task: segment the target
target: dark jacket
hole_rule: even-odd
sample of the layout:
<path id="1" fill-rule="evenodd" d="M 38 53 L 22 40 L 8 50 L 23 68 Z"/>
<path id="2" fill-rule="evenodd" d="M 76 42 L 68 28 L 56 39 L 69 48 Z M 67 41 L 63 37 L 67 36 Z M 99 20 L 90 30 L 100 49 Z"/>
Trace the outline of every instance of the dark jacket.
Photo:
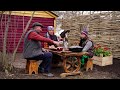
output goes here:
<path id="1" fill-rule="evenodd" d="M 59 41 L 58 40 L 56 35 L 50 35 L 47 33 L 46 32 L 45 37 L 55 41 Z M 49 46 L 54 45 L 56 47 L 58 47 L 54 44 L 48 43 Z"/>
<path id="2" fill-rule="evenodd" d="M 94 51 L 94 46 L 93 41 L 92 41 L 88 39 L 81 39 L 79 45 L 80 46 L 84 48 L 88 41 L 91 41 L 92 42 L 92 46 L 86 51 L 88 52 L 90 57 L 92 58 L 94 54 L 93 49 Z"/>
<path id="3" fill-rule="evenodd" d="M 70 30 L 65 30 L 67 31 L 64 31 L 60 34 L 61 38 L 65 38 L 65 34 L 70 32 Z"/>

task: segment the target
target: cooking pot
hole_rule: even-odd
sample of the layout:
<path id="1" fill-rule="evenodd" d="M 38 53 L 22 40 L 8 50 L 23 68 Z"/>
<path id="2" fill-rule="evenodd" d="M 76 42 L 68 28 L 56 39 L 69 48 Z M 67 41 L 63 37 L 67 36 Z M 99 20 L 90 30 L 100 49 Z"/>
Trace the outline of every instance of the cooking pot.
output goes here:
<path id="1" fill-rule="evenodd" d="M 84 47 L 78 46 L 70 46 L 69 49 L 69 51 L 76 52 L 81 52 L 83 48 Z"/>

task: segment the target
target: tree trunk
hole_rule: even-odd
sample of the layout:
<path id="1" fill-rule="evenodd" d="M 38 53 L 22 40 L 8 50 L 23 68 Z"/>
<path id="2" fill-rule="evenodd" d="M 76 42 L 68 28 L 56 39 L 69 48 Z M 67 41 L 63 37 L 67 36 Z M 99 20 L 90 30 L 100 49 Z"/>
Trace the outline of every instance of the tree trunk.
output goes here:
<path id="1" fill-rule="evenodd" d="M 24 30 L 24 16 L 25 12 L 24 10 L 23 19 L 23 32 Z"/>
<path id="2" fill-rule="evenodd" d="M 6 56 L 7 58 L 6 48 L 7 36 L 10 22 L 10 17 L 12 12 L 10 11 L 9 10 L 9 14 L 6 28 L 5 29 L 3 41 L 3 56 L 2 54 L 3 58 L 3 63 L 2 61 L 4 68 L 4 69 L 8 68 L 8 62 Z"/>
<path id="3" fill-rule="evenodd" d="M 0 17 L 0 21 L 1 27 L 0 28 L 2 33 L 1 38 L 3 38 L 2 26 L 3 24 L 2 25 L 3 15 L 4 11 L 3 10 L 0 14 L 1 14 Z M 0 52 L 0 57 L 2 57 L 2 52 Z M 3 59 L 1 59 L 0 61 L 1 63 Z M 3 43 L 3 40 L 2 41 Z"/>
<path id="4" fill-rule="evenodd" d="M 18 43 L 13 53 L 13 61 L 15 61 L 15 59 L 16 53 L 20 43 L 21 42 L 23 37 L 27 30 L 32 20 L 33 16 L 35 12 L 34 10 L 32 14 L 32 15 L 26 26 L 24 30 Z"/>

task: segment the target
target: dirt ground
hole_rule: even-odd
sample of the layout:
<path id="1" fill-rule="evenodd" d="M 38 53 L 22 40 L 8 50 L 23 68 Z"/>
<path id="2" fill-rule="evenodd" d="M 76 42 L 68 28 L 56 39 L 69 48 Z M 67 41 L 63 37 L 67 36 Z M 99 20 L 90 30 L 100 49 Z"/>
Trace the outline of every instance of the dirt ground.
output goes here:
<path id="1" fill-rule="evenodd" d="M 116 59 L 113 59 L 113 65 L 110 65 L 102 67 L 100 66 L 94 65 L 93 71 L 90 71 L 90 70 L 87 72 L 83 70 L 82 69 L 83 75 L 83 76 L 78 75 L 74 76 L 70 76 L 63 78 L 60 77 L 60 73 L 64 72 L 63 71 L 63 68 L 59 67 L 60 68 L 52 68 L 52 71 L 51 72 L 56 76 L 52 77 L 48 77 L 44 76 L 40 73 L 37 75 L 33 75 L 35 74 L 31 75 L 25 74 L 25 67 L 24 69 L 25 64 L 23 62 L 19 63 L 17 61 L 16 68 L 15 67 L 11 74 L 7 76 L 5 73 L 5 71 L 4 73 L 1 66 L 0 69 L 0 79 L 120 79 L 120 67 L 119 69 L 120 65 L 120 60 Z M 22 66 L 19 68 L 17 68 L 17 66 Z"/>

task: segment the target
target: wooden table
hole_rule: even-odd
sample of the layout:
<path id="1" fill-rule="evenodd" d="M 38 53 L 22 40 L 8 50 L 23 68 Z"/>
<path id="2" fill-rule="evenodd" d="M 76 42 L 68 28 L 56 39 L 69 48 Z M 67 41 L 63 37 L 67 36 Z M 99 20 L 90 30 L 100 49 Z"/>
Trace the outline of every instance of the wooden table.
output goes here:
<path id="1" fill-rule="evenodd" d="M 61 77 L 65 77 L 69 75 L 75 75 L 79 74 L 82 75 L 82 72 L 80 70 L 81 64 L 80 57 L 83 55 L 87 54 L 87 52 L 78 52 L 64 51 L 60 51 L 48 49 L 49 51 L 62 57 L 63 59 L 62 65 L 65 72 L 65 73 L 60 74 Z M 69 57 L 76 57 L 76 59 L 74 60 L 70 59 L 72 60 L 69 60 Z"/>

